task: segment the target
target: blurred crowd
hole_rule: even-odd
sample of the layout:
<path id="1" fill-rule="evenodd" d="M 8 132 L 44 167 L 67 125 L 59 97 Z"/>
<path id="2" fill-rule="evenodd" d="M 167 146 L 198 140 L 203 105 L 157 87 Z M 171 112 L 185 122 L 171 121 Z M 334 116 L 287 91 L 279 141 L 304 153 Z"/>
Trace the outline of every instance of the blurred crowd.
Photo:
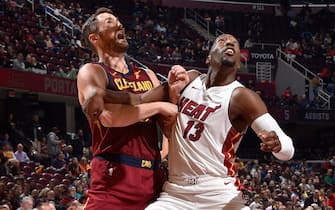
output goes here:
<path id="1" fill-rule="evenodd" d="M 38 114 L 33 114 L 31 120 L 23 127 L 16 126 L 14 114 L 9 114 L 7 126 L 1 128 L 0 143 L 0 209 L 44 209 L 40 206 L 49 205 L 58 210 L 67 209 L 82 209 L 87 197 L 90 180 L 90 161 L 92 160 L 90 135 L 82 129 L 78 129 L 78 133 L 66 133 L 57 126 L 44 125 L 41 121 Z M 265 209 L 269 210 L 288 209 L 317 209 L 326 210 L 335 209 L 335 147 L 329 147 L 329 151 L 323 151 L 324 157 L 318 160 L 294 160 L 287 162 L 279 162 L 270 154 L 256 160 L 236 158 L 235 164 L 240 178 L 240 188 L 248 206 L 252 209 Z"/>
<path id="2" fill-rule="evenodd" d="M 48 206 L 52 209 L 81 209 L 85 202 L 90 180 L 91 143 L 89 134 L 82 129 L 78 129 L 77 133 L 68 134 L 56 125 L 43 125 L 39 118 L 38 114 L 34 114 L 31 121 L 20 127 L 10 113 L 7 125 L 1 128 L 0 143 L 0 209 L 43 209 L 43 206 Z M 75 79 L 79 66 L 96 58 L 85 47 L 81 41 L 80 25 L 95 8 L 87 8 L 79 2 L 66 1 L 38 1 L 33 12 L 28 1 L 0 1 L 0 66 L 14 69 Z M 236 166 L 239 170 L 241 189 L 248 205 L 253 209 L 277 210 L 282 209 L 335 209 L 335 151 L 332 146 L 320 161 L 294 161 L 283 163 L 268 157 L 258 160 L 250 160 L 236 159 Z M 142 61 L 148 61 L 156 63 L 179 64 L 190 66 L 204 66 L 206 57 L 211 46 L 211 42 L 205 39 L 184 25 L 180 20 L 183 11 L 175 8 L 167 8 L 154 5 L 151 1 L 135 1 L 124 8 L 117 4 L 113 5 L 118 11 L 127 30 L 127 36 L 130 45 L 129 54 Z M 314 82 L 317 89 L 319 78 L 322 78 L 330 95 L 334 95 L 334 76 L 335 40 L 334 22 L 329 20 L 334 16 L 328 9 L 313 15 L 307 7 L 299 15 L 289 18 L 287 27 L 294 33 L 285 40 L 273 40 L 281 44 L 282 49 L 289 54 L 291 59 L 296 59 L 311 67 L 318 75 Z M 244 35 L 236 34 L 244 48 L 250 48 L 254 42 L 261 42 L 264 31 L 263 18 L 259 15 L 249 13 L 250 21 Z M 289 87 L 280 96 L 267 100 L 286 106 L 298 105 L 304 108 L 325 108 L 316 101 L 308 101 L 305 96 L 296 96 Z M 201 11 L 205 19 L 220 29 L 229 31 L 229 26 L 234 24 L 228 13 L 214 13 Z M 70 30 L 49 16 L 45 16 L 43 6 L 52 7 L 56 16 L 62 15 L 72 20 L 73 26 Z M 253 82 L 243 81 L 249 88 L 256 90 Z M 319 60 L 317 67 L 313 66 Z"/>
<path id="3" fill-rule="evenodd" d="M 75 209 L 85 203 L 86 195 L 89 184 L 90 165 L 91 155 L 90 148 L 91 144 L 89 135 L 85 134 L 83 129 L 78 129 L 78 133 L 67 133 L 63 131 L 57 126 L 53 126 L 45 125 L 41 122 L 38 114 L 33 114 L 31 120 L 25 126 L 21 127 L 17 126 L 14 115 L 10 114 L 8 119 L 7 126 L 1 128 L 0 143 L 0 203 L 8 205 L 12 209 L 18 209 L 21 205 L 21 209 L 30 209 L 34 206 L 37 207 L 48 202 L 52 202 L 56 209 Z M 22 208 L 25 202 L 31 203 L 31 208 Z"/>
<path id="4" fill-rule="evenodd" d="M 35 1 L 35 8 L 32 12 L 31 4 L 27 2 L 20 4 L 16 1 L 2 1 L 0 6 L 2 10 L 0 16 L 0 66 L 21 70 L 64 77 L 71 79 L 76 79 L 77 71 L 82 64 L 96 59 L 95 55 L 88 50 L 81 41 L 81 25 L 94 10 L 94 8 L 86 7 L 79 2 L 47 1 Z M 106 5 L 99 5 L 113 8 L 120 17 L 126 29 L 128 39 L 130 46 L 128 54 L 142 62 L 173 64 L 181 64 L 185 66 L 191 66 L 204 67 L 206 57 L 211 46 L 211 41 L 207 40 L 185 25 L 181 20 L 183 13 L 182 9 L 157 6 L 151 1 L 128 1 L 121 4 L 106 2 Z M 307 6 L 296 15 L 285 19 L 281 23 L 290 33 L 286 34 L 288 40 L 272 40 L 272 43 L 278 43 L 287 54 L 290 59 L 295 59 L 311 69 L 318 76 L 310 83 L 317 88 L 323 88 L 330 96 L 334 96 L 335 90 L 335 74 L 334 70 L 335 50 L 335 27 L 332 21 L 328 21 L 326 17 L 330 18 L 335 15 L 326 8 L 313 15 Z M 235 34 L 240 38 L 241 48 L 251 49 L 254 43 L 260 43 L 268 41 L 266 37 L 271 37 L 270 30 L 264 30 L 267 26 L 264 22 L 269 18 L 256 13 L 237 15 L 233 12 L 213 10 L 198 10 L 199 14 L 216 28 Z M 56 19 L 44 14 L 44 6 L 51 8 L 54 16 L 71 21 L 72 26 L 70 29 Z M 319 97 L 309 97 L 313 99 L 305 108 L 314 108 L 319 109 L 326 108 L 319 103 Z M 236 21 L 246 22 L 247 27 L 234 30 L 234 17 L 240 17 Z M 290 99 L 294 99 L 296 103 L 300 103 L 298 97 L 304 98 L 304 96 L 293 97 L 294 93 Z M 245 84 L 249 81 L 240 81 Z"/>

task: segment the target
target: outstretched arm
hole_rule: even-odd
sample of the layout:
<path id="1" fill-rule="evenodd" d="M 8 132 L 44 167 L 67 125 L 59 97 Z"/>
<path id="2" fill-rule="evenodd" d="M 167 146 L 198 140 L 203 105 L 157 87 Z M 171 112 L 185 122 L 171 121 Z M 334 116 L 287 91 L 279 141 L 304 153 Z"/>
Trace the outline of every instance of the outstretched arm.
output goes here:
<path id="1" fill-rule="evenodd" d="M 285 134 L 276 121 L 268 112 L 266 106 L 260 97 L 255 92 L 250 90 L 246 88 L 236 88 L 232 96 L 229 108 L 229 116 L 232 123 L 234 127 L 240 131 L 245 130 L 248 126 L 252 126 L 251 127 L 262 141 L 260 147 L 262 151 L 268 152 L 272 152 L 275 157 L 281 160 L 288 160 L 292 158 L 294 154 L 294 147 L 291 138 Z"/>
<path id="2" fill-rule="evenodd" d="M 272 152 L 275 157 L 281 160 L 288 160 L 292 158 L 294 154 L 294 148 L 293 143 L 291 138 L 285 134 L 276 121 L 269 113 L 266 113 L 257 118 L 251 125 L 252 128 L 258 136 L 262 141 L 261 146 L 261 150 L 267 152 Z"/>

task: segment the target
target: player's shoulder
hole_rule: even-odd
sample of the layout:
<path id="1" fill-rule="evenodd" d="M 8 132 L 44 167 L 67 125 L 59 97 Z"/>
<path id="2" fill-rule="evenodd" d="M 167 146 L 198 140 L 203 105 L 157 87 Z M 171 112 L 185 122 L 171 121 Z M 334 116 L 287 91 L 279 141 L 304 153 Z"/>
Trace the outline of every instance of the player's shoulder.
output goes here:
<path id="1" fill-rule="evenodd" d="M 82 65 L 79 70 L 80 71 L 91 71 L 99 69 L 102 69 L 101 65 L 100 65 L 96 63 L 87 63 L 83 65 Z"/>
<path id="2" fill-rule="evenodd" d="M 145 71 L 148 76 L 152 79 L 156 79 L 154 80 L 158 79 L 156 73 L 152 70 L 148 68 L 140 67 L 142 68 L 138 68 L 141 69 L 143 71 Z"/>
<path id="3" fill-rule="evenodd" d="M 192 70 L 188 70 L 187 72 L 190 79 L 190 81 L 192 81 L 200 75 L 203 74 L 201 72 L 195 69 L 190 69 Z"/>
<path id="4" fill-rule="evenodd" d="M 140 70 L 147 72 L 145 73 L 152 75 L 150 74 L 155 74 L 155 73 L 152 69 L 148 68 L 141 67 L 138 69 L 142 69 Z"/>
<path id="5" fill-rule="evenodd" d="M 78 75 L 91 75 L 96 74 L 100 72 L 102 73 L 103 71 L 103 69 L 99 64 L 95 63 L 87 63 L 83 65 L 82 65 L 79 70 Z"/>
<path id="6" fill-rule="evenodd" d="M 258 95 L 255 92 L 255 91 L 252 90 L 243 86 L 244 85 L 236 85 L 234 90 L 233 93 L 235 96 L 242 97 L 253 97 Z"/>
<path id="7" fill-rule="evenodd" d="M 262 99 L 261 98 L 255 91 L 250 89 L 243 86 L 237 86 L 232 93 L 231 102 L 239 104 L 243 104 L 247 106 L 253 106 L 253 105 L 257 106 L 260 104 L 258 103 L 263 103 Z"/>

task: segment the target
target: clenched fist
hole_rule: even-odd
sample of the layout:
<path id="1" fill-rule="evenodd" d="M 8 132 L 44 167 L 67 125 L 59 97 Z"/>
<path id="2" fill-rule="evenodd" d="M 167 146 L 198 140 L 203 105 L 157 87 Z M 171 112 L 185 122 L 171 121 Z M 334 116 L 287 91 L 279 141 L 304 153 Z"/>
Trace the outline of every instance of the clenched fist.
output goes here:
<path id="1" fill-rule="evenodd" d="M 190 81 L 190 79 L 186 70 L 186 69 L 179 65 L 173 65 L 170 70 L 168 75 L 169 93 L 170 102 L 175 103 L 178 101 L 180 94 L 180 93 L 187 85 Z"/>
<path id="2" fill-rule="evenodd" d="M 262 141 L 260 145 L 260 149 L 265 152 L 273 152 L 278 153 L 281 149 L 281 144 L 277 135 L 274 131 L 260 131 L 257 135 L 261 140 Z"/>

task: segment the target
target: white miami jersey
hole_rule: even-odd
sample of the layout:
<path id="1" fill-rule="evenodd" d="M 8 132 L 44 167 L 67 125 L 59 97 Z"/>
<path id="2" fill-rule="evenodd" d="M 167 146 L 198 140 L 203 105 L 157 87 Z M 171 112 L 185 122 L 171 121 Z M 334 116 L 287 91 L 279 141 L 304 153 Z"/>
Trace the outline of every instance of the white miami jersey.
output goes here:
<path id="1" fill-rule="evenodd" d="M 169 176 L 173 181 L 173 177 L 194 176 L 206 175 L 222 177 L 232 176 L 236 176 L 236 169 L 234 165 L 235 153 L 243 136 L 233 128 L 228 116 L 228 109 L 231 96 L 235 88 L 244 86 L 237 81 L 224 86 L 217 86 L 207 89 L 205 83 L 206 78 L 205 75 L 200 75 L 187 86 L 181 95 L 178 103 L 179 113 L 177 119 L 176 126 L 169 147 Z"/>

